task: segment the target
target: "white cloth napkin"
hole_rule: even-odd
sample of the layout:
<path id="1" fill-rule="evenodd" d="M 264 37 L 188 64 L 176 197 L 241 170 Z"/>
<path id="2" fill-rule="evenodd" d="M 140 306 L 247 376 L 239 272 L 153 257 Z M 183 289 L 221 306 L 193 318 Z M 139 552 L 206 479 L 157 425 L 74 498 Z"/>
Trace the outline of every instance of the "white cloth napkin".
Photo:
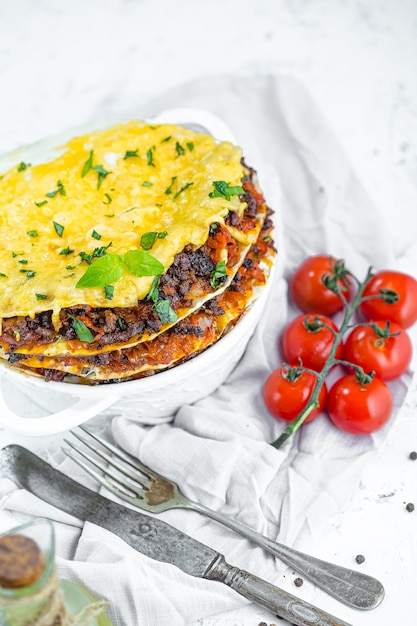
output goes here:
<path id="1" fill-rule="evenodd" d="M 415 233 L 411 233 L 403 255 L 395 255 L 390 235 L 342 152 L 304 88 L 293 80 L 279 76 L 209 76 L 160 96 L 133 114 L 140 118 L 174 106 L 193 106 L 213 111 L 226 121 L 243 147 L 247 163 L 256 168 L 262 163 L 271 179 L 278 174 L 282 189 L 282 205 L 275 206 L 281 226 L 279 255 L 285 255 L 285 278 L 277 275 L 264 316 L 242 360 L 225 384 L 214 394 L 192 406 L 183 406 L 171 422 L 149 427 L 114 409 L 92 421 L 92 426 L 161 473 L 177 481 L 188 496 L 225 513 L 264 534 L 314 554 L 314 541 L 325 534 L 330 520 L 348 502 L 360 479 L 361 472 L 387 434 L 397 416 L 410 380 L 409 375 L 391 385 L 398 409 L 389 424 L 373 436 L 354 437 L 335 430 L 324 414 L 302 429 L 278 451 L 268 444 L 279 435 L 284 425 L 270 417 L 262 401 L 262 387 L 269 373 L 283 361 L 278 340 L 284 326 L 296 312 L 288 301 L 285 279 L 307 254 L 329 253 L 345 260 L 348 267 L 362 278 L 369 266 L 400 268 L 415 274 L 417 251 Z M 174 567 L 148 559 L 105 530 L 79 521 L 45 504 L 4 480 L 0 481 L 1 508 L 8 513 L 0 521 L 5 530 L 32 515 L 52 517 L 56 522 L 60 575 L 80 581 L 113 604 L 109 612 L 115 626 L 166 626 L 186 624 L 244 605 L 245 600 L 223 585 L 190 577 Z M 230 531 L 194 512 L 175 510 L 161 514 L 161 518 L 223 553 L 229 562 L 278 584 L 287 568 L 282 563 Z M 93 484 L 57 451 L 56 438 L 37 452 L 88 486 Z"/>

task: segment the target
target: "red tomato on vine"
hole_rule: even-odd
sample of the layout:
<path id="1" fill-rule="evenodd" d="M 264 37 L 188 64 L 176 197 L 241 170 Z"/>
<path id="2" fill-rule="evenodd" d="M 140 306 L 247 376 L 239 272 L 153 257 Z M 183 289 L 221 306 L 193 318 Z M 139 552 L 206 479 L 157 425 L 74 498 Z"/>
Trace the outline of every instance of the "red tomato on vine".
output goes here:
<path id="1" fill-rule="evenodd" d="M 307 258 L 298 268 L 293 275 L 290 282 L 290 293 L 294 302 L 299 309 L 307 313 L 317 313 L 325 315 L 331 315 L 343 308 L 343 301 L 336 291 L 340 291 L 348 301 L 351 291 L 351 281 L 343 262 L 328 255 L 320 255 Z"/>
<path id="2" fill-rule="evenodd" d="M 393 408 L 393 398 L 390 390 L 384 382 L 378 378 L 367 376 L 362 377 L 357 374 L 351 374 L 341 378 L 334 383 L 328 394 L 328 402 L 327 406 L 329 417 L 336 427 L 346 432 L 354 434 L 370 434 L 380 429 L 390 418 Z"/>
<path id="3" fill-rule="evenodd" d="M 296 418 L 306 406 L 313 392 L 317 380 L 313 373 L 303 371 L 300 367 L 285 365 L 271 373 L 264 386 L 263 393 L 266 406 L 269 411 L 274 417 L 283 419 L 289 422 Z M 313 410 L 305 420 L 305 423 L 312 421 L 325 407 L 326 403 L 327 391 L 326 385 L 324 383 L 319 393 L 318 401 L 319 406 Z"/>
<path id="4" fill-rule="evenodd" d="M 369 325 L 362 325 L 355 328 L 348 337 L 345 344 L 344 355 L 345 360 L 361 366 L 366 371 L 374 371 L 376 375 L 383 380 L 392 380 L 399 377 L 408 369 L 412 356 L 412 344 L 407 332 L 394 322 L 377 321 Z"/>
<path id="5" fill-rule="evenodd" d="M 317 371 L 321 371 L 331 351 L 338 328 L 330 318 L 323 315 L 303 314 L 298 316 L 290 322 L 284 331 L 282 341 L 285 358 L 287 362 L 295 363 L 301 360 L 303 366 Z M 343 344 L 339 343 L 334 357 L 341 360 L 343 353 Z"/>
<path id="6" fill-rule="evenodd" d="M 407 274 L 395 271 L 387 270 L 383 270 L 378 272 L 370 279 L 363 292 L 363 297 L 370 298 L 361 303 L 360 308 L 364 316 L 370 320 L 388 320 L 396 323 L 405 329 L 411 326 L 417 319 L 417 280 Z"/>

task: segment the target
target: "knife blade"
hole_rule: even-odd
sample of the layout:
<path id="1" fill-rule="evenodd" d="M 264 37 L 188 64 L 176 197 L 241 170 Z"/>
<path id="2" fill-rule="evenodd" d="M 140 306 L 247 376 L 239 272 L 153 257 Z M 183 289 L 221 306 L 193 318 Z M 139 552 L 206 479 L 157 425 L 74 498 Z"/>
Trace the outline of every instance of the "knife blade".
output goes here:
<path id="1" fill-rule="evenodd" d="M 100 526 L 116 534 L 134 549 L 155 560 L 173 564 L 189 575 L 223 583 L 251 601 L 255 602 L 297 626 L 350 626 L 349 624 L 306 602 L 266 581 L 227 563 L 224 556 L 163 521 L 151 517 L 139 511 L 133 510 L 110 500 L 76 482 L 22 446 L 12 444 L 0 450 L 0 472 L 20 486 L 50 504 L 80 519 Z"/>

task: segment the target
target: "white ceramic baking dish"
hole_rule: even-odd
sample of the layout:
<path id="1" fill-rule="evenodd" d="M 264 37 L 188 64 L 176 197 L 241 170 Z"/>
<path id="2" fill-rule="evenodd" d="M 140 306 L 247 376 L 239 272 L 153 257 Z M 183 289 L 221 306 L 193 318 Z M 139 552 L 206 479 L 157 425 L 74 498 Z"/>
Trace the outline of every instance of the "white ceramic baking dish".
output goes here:
<path id="1" fill-rule="evenodd" d="M 224 382 L 241 358 L 262 314 L 274 278 L 282 272 L 282 229 L 278 226 L 275 232 L 279 253 L 268 283 L 250 309 L 230 332 L 201 354 L 187 362 L 151 377 L 119 383 L 93 386 L 60 382 L 48 382 L 15 371 L 4 363 L 0 363 L 0 426 L 21 435 L 40 436 L 62 432 L 86 421 L 111 406 L 116 411 L 127 411 L 141 423 L 154 424 L 173 415 L 182 405 L 192 403 L 210 394 Z M 122 120 L 103 120 L 68 130 L 61 134 L 15 150 L 0 157 L 0 172 L 8 169 L 21 161 L 34 163 L 43 161 L 52 155 L 57 146 L 64 145 L 71 137 L 106 127 Z M 223 120 L 208 111 L 190 108 L 168 110 L 148 120 L 153 122 L 178 124 L 209 133 L 218 139 L 239 143 Z M 16 393 L 16 386 L 35 398 L 42 389 L 42 393 L 64 394 L 66 406 L 69 398 L 73 400 L 72 404 L 51 414 L 40 417 L 31 417 L 27 414 L 20 415 L 11 407 L 10 394 Z M 268 203 L 275 211 L 275 223 L 279 222 L 280 196 L 276 173 L 264 164 L 252 163 L 258 173 L 259 182 Z"/>

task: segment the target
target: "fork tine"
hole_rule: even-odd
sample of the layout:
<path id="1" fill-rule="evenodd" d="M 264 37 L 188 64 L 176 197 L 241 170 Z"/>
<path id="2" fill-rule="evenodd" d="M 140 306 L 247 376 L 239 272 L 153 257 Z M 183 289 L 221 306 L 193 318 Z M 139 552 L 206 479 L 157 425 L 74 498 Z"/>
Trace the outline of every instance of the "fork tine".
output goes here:
<path id="1" fill-rule="evenodd" d="M 110 481 L 105 478 L 73 454 L 72 450 L 62 448 L 65 454 L 78 465 L 88 474 L 94 479 L 113 493 L 113 494 L 130 503 L 137 506 L 137 501 L 140 496 L 139 494 L 135 497 L 119 488 Z M 75 452 L 79 452 L 68 440 L 63 440 L 70 445 Z M 102 464 L 98 464 L 99 467 Z"/>
<path id="2" fill-rule="evenodd" d="M 88 440 L 75 431 L 70 431 L 73 436 L 75 437 L 94 453 L 106 461 L 111 467 L 115 468 L 136 484 L 140 484 L 143 487 L 149 489 L 152 483 L 147 479 L 143 478 L 130 470 L 119 462 L 106 453 L 96 447 Z M 80 449 L 76 448 L 70 441 L 66 441 L 72 448 L 106 473 L 113 476 L 116 480 L 120 481 L 117 477 L 104 466 L 95 461 Z"/>
<path id="3" fill-rule="evenodd" d="M 129 454 L 125 452 L 118 447 L 113 445 L 95 433 L 89 430 L 81 424 L 77 427 L 85 433 L 85 434 L 94 439 L 105 448 L 124 461 L 150 478 L 154 477 L 163 478 L 158 474 Z M 76 436 L 77 436 L 75 431 L 71 430 L 70 432 Z"/>

